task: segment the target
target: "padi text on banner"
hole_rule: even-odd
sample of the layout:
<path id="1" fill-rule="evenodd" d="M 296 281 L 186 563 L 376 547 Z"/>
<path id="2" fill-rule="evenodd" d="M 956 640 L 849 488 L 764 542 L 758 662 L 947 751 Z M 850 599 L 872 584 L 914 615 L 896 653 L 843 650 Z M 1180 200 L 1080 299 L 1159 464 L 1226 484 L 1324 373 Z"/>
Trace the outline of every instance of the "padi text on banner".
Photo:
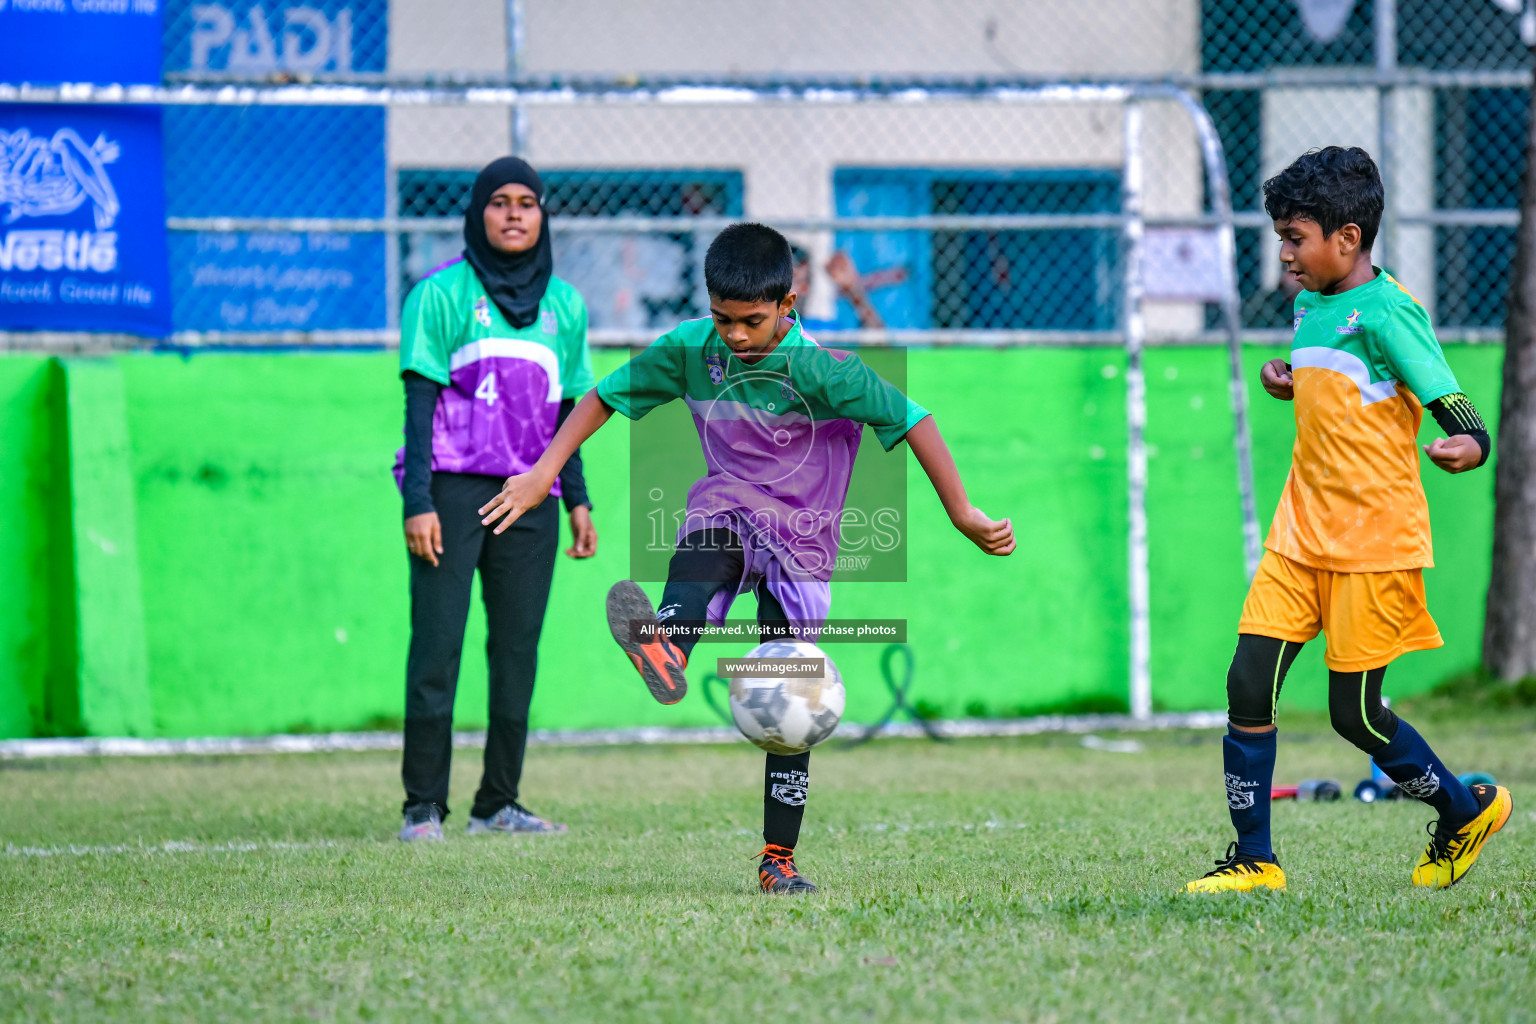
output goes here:
<path id="1" fill-rule="evenodd" d="M 119 332 L 160 336 L 170 331 L 170 308 L 164 224 L 160 111 L 155 109 L 41 105 L 0 105 L 0 328 Z"/>
<path id="2" fill-rule="evenodd" d="M 166 109 L 167 210 L 172 218 L 377 218 L 390 212 L 385 108 L 378 106 L 184 106 Z M 389 324 L 388 237 L 379 232 L 244 232 L 175 230 L 170 237 L 177 331 L 203 332 L 382 330 Z M 166 4 L 166 76 L 381 72 L 387 67 L 388 0 L 239 0 L 170 0 Z"/>

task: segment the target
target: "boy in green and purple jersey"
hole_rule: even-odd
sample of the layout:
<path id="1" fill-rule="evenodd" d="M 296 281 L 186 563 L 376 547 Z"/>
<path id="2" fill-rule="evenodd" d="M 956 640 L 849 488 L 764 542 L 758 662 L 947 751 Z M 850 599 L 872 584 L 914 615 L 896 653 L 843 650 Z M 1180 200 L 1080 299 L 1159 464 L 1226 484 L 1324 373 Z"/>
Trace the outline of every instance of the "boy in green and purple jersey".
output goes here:
<path id="1" fill-rule="evenodd" d="M 865 365 L 855 354 L 824 349 L 806 335 L 794 314 L 793 259 L 784 236 L 761 224 L 734 224 L 711 243 L 704 266 L 712 317 L 683 323 L 598 384 L 577 406 L 533 468 L 508 480 L 500 495 L 480 510 L 499 531 L 544 499 L 567 455 L 601 426 L 615 410 L 634 420 L 678 397 L 691 408 L 708 470 L 692 487 L 658 616 L 638 585 L 621 580 L 608 595 L 608 617 L 613 634 L 658 702 L 675 704 L 686 692 L 684 669 L 703 622 L 721 622 L 736 595 L 756 594 L 763 639 L 792 635 L 812 641 L 827 613 L 848 484 L 865 423 L 887 451 L 905 439 L 922 465 L 956 528 L 989 554 L 1008 555 L 1015 546 L 1010 520 L 993 521 L 972 505 L 932 416 Z M 809 783 L 809 754 L 767 756 L 764 793 L 764 839 L 758 883 L 763 892 L 816 891 L 796 870 L 793 859 Z"/>

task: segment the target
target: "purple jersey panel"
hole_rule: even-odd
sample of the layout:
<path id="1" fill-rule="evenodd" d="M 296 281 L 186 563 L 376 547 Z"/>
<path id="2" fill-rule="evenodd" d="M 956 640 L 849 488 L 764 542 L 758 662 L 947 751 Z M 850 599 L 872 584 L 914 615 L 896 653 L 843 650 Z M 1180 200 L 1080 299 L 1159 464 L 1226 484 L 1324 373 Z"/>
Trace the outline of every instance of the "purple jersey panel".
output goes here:
<path id="1" fill-rule="evenodd" d="M 804 399 L 787 384 L 778 388 L 772 410 L 732 399 L 730 388 L 714 400 L 687 399 L 703 449 L 707 473 L 689 489 L 686 519 L 678 538 L 709 525 L 725 525 L 739 532 L 744 525 L 757 545 L 770 549 L 787 579 L 829 581 L 836 566 L 845 501 L 864 425 L 848 419 L 814 419 Z"/>
<path id="2" fill-rule="evenodd" d="M 550 348 L 536 342 L 507 338 L 485 338 L 461 347 L 451 356 L 450 385 L 441 391 L 433 418 L 432 471 L 507 476 L 527 472 L 544 452 L 555 432 L 561 395 L 558 358 Z M 396 480 L 403 483 L 403 448 L 396 456 Z M 550 492 L 557 497 L 562 495 L 558 479 Z"/>
<path id="3" fill-rule="evenodd" d="M 815 643 L 830 611 L 830 584 L 824 580 L 806 578 L 785 568 L 775 551 L 760 542 L 763 538 L 739 522 L 732 524 L 729 516 L 721 516 L 714 525 L 733 529 L 741 539 L 744 547 L 744 568 L 742 578 L 735 587 L 719 590 L 710 601 L 707 610 L 707 621 L 715 625 L 723 624 L 735 597 L 752 592 L 760 580 L 779 602 L 789 620 L 803 625 L 793 631 L 798 639 Z"/>

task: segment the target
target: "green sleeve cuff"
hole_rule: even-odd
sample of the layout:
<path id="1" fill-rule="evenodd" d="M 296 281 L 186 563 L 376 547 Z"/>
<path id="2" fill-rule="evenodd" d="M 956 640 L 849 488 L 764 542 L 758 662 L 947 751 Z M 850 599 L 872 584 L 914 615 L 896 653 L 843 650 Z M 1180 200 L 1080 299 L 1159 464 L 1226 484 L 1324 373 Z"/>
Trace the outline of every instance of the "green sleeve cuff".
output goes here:
<path id="1" fill-rule="evenodd" d="M 924 419 L 931 415 L 928 411 L 909 400 L 907 417 L 902 425 L 898 428 L 876 429 L 876 436 L 885 451 L 890 452 L 904 439 L 908 432 Z"/>
<path id="2" fill-rule="evenodd" d="M 451 379 L 438 367 L 428 365 L 418 360 L 406 360 L 402 359 L 400 371 L 402 375 L 407 371 L 414 372 L 445 387 L 451 386 Z"/>

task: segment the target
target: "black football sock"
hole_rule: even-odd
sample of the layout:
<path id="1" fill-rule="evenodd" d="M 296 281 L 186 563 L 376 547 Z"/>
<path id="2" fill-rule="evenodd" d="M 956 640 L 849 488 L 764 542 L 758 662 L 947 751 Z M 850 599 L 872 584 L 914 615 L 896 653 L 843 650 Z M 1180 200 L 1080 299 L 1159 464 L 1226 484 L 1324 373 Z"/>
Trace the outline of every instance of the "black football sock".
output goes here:
<path id="1" fill-rule="evenodd" d="M 766 843 L 792 849 L 797 843 L 808 792 L 808 769 L 810 752 L 794 755 L 766 754 L 763 835 Z"/>
<path id="2" fill-rule="evenodd" d="M 690 533 L 680 541 L 669 563 L 668 578 L 657 613 L 658 620 L 667 633 L 669 642 L 688 660 L 707 625 L 708 605 L 719 591 L 736 585 L 742 577 L 744 553 L 740 539 L 729 529 L 712 528 Z"/>

